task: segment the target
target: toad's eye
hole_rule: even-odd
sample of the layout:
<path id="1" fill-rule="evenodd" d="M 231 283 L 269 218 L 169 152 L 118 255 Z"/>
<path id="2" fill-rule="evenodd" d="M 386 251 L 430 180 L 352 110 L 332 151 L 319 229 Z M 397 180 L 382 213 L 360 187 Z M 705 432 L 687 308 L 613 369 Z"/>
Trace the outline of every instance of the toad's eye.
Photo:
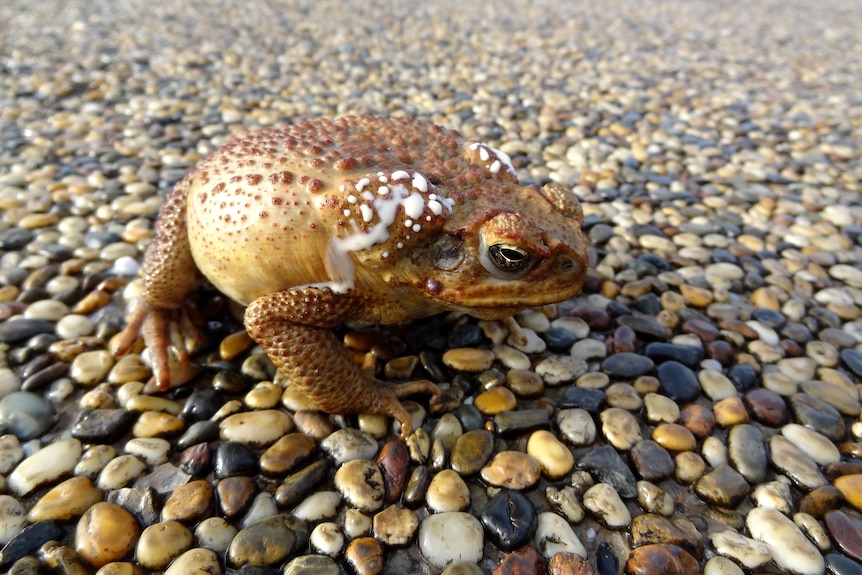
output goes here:
<path id="1" fill-rule="evenodd" d="M 514 279 L 522 276 L 525 272 L 529 270 L 532 264 L 530 254 L 525 250 L 517 246 L 504 244 L 493 244 L 486 249 L 482 254 L 480 259 L 484 267 L 492 274 L 498 277 L 509 279 Z"/>

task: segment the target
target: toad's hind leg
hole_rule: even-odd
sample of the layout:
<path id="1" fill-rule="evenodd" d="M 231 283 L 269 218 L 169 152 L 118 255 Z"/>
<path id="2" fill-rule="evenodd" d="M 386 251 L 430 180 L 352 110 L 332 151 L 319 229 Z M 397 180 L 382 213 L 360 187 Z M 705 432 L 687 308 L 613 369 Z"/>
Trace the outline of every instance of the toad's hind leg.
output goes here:
<path id="1" fill-rule="evenodd" d="M 310 288 L 282 291 L 257 299 L 246 309 L 245 324 L 250 336 L 256 340 L 293 384 L 311 399 L 324 411 L 336 414 L 352 414 L 369 413 L 389 415 L 401 424 L 401 437 L 405 438 L 413 430 L 409 414 L 398 399 L 416 393 L 429 392 L 433 395 L 432 403 L 439 398 L 440 390 L 428 380 L 418 380 L 399 385 L 380 381 L 357 364 L 330 329 L 348 319 L 360 302 L 348 295 L 338 295 L 327 289 Z"/>
<path id="2" fill-rule="evenodd" d="M 142 335 L 150 351 L 157 388 L 163 390 L 170 387 L 168 348 L 172 344 L 181 360 L 188 361 L 188 354 L 184 341 L 187 336 L 195 339 L 199 337 L 190 320 L 184 305 L 188 296 L 202 281 L 202 277 L 195 264 L 191 251 L 186 224 L 187 200 L 191 176 L 187 176 L 178 183 L 167 197 L 155 226 L 155 235 L 146 253 L 143 266 L 144 290 L 129 318 L 128 325 L 115 342 L 113 349 L 114 355 L 123 355 L 130 350 L 138 335 Z"/>

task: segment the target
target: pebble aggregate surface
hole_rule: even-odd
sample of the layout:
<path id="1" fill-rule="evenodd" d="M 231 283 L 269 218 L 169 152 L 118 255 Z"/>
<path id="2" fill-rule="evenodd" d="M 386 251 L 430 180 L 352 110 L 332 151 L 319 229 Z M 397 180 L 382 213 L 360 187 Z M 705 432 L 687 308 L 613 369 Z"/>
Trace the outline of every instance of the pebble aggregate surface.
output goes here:
<path id="1" fill-rule="evenodd" d="M 862 45 L 862 5 L 837 0 L 717 2 L 515 0 L 509 3 L 304 1 L 282 3 L 6 0 L 0 6 L 0 571 L 12 574 L 476 574 L 633 575 L 744 574 L 848 575 L 862 573 Z M 183 175 L 234 133 L 306 119 L 358 113 L 430 119 L 507 153 L 522 182 L 568 185 L 583 202 L 591 268 L 582 294 L 550 309 L 524 311 L 511 323 L 444 315 L 397 326 L 338 331 L 356 354 L 374 352 L 383 378 L 430 378 L 445 390 L 434 410 L 422 396 L 406 403 L 416 430 L 403 444 L 382 416 L 332 417 L 309 409 L 241 328 L 241 310 L 206 286 L 196 294 L 207 334 L 188 364 L 170 368 L 183 385 L 161 395 L 146 395 L 150 361 L 144 349 L 118 360 L 108 350 L 142 284 L 137 274 L 164 196 Z"/>

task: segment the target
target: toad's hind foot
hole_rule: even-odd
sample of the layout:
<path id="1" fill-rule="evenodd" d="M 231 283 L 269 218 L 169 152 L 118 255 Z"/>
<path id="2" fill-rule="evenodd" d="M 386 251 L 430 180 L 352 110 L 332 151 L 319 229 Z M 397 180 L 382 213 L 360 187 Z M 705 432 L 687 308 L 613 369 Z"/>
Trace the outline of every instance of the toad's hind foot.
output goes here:
<path id="1" fill-rule="evenodd" d="M 149 350 L 156 390 L 163 391 L 180 384 L 180 381 L 171 381 L 169 348 L 173 348 L 179 361 L 185 364 L 189 362 L 189 352 L 185 341 L 190 340 L 196 343 L 201 341 L 201 336 L 190 317 L 190 309 L 185 305 L 176 309 L 169 309 L 156 307 L 141 298 L 136 305 L 130 317 L 126 328 L 115 341 L 112 351 L 115 356 L 121 356 L 129 352 L 134 345 L 139 335 L 143 337 L 145 344 Z"/>
<path id="2" fill-rule="evenodd" d="M 433 396 L 429 405 L 434 406 L 440 399 L 441 391 L 436 385 L 427 380 L 418 380 L 397 384 L 373 380 L 378 385 L 371 388 L 367 412 L 389 415 L 401 424 L 400 436 L 402 440 L 406 439 L 413 430 L 412 419 L 400 400 L 411 395 L 419 393 L 429 393 Z"/>

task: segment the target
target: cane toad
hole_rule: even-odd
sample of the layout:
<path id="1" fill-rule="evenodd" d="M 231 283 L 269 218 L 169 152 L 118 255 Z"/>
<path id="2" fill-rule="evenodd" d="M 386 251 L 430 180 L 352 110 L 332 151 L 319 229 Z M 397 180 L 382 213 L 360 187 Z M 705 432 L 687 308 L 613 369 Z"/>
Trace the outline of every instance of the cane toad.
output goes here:
<path id="1" fill-rule="evenodd" d="M 163 206 L 143 266 L 145 289 L 113 351 L 127 353 L 140 333 L 150 349 L 156 385 L 161 391 L 170 388 L 168 349 L 172 344 L 181 359 L 188 360 L 183 338 L 194 333 L 185 301 L 205 278 L 227 296 L 247 306 L 244 319 L 246 329 L 296 387 L 329 413 L 377 413 L 390 415 L 400 422 L 403 437 L 411 431 L 410 417 L 398 399 L 417 392 L 440 393 L 431 382 L 422 380 L 401 384 L 382 382 L 356 364 L 330 329 L 344 322 L 390 324 L 454 309 L 487 319 L 503 318 L 525 308 L 561 301 L 579 293 L 587 271 L 581 207 L 572 192 L 554 184 L 521 186 L 507 155 L 483 143 L 466 141 L 459 134 L 428 122 L 396 118 L 348 117 L 332 121 L 317 119 L 279 129 L 265 129 L 229 140 L 175 186 Z"/>

